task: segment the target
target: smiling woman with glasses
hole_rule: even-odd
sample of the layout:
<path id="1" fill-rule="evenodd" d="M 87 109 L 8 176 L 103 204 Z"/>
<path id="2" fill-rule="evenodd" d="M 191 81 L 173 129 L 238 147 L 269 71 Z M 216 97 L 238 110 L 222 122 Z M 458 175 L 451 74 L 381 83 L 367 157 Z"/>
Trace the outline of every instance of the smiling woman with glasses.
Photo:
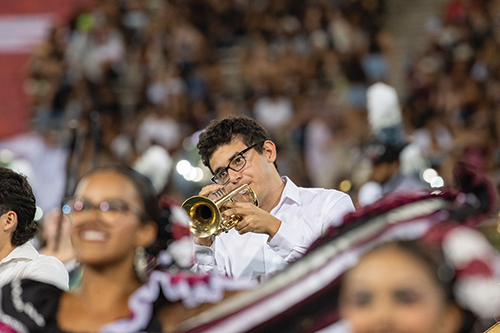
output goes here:
<path id="1" fill-rule="evenodd" d="M 77 225 L 89 218 L 88 214 L 94 213 L 98 214 L 97 218 L 107 224 L 112 225 L 117 225 L 126 214 L 131 213 L 137 215 L 142 221 L 146 221 L 151 218 L 143 211 L 120 199 L 114 198 L 107 199 L 99 203 L 92 203 L 92 201 L 80 196 L 65 200 L 62 210 L 69 218 L 71 225 Z"/>
<path id="2" fill-rule="evenodd" d="M 62 208 L 70 223 L 71 240 L 82 271 L 80 284 L 68 293 L 50 285 L 30 280 L 18 280 L 1 289 L 0 312 L 0 332 L 7 332 L 134 332 L 164 332 L 175 331 L 178 324 L 201 311 L 200 304 L 220 301 L 224 297 L 226 288 L 234 287 L 234 283 L 218 276 L 198 277 L 181 272 L 171 273 L 155 267 L 157 254 L 162 249 L 160 244 L 169 244 L 168 239 L 160 239 L 168 234 L 169 227 L 159 213 L 159 201 L 150 180 L 130 168 L 113 166 L 95 169 L 83 177 L 78 184 L 73 197 L 66 201 Z M 196 278 L 196 285 L 190 282 Z M 190 304 L 189 309 L 183 304 Z"/>

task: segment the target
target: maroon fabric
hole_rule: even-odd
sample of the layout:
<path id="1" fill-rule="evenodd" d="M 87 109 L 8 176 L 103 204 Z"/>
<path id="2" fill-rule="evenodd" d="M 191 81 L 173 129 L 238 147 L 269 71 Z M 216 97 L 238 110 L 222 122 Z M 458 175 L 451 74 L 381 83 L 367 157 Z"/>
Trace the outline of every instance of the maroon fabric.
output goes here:
<path id="1" fill-rule="evenodd" d="M 480 277 L 489 277 L 493 276 L 493 272 L 491 267 L 485 262 L 481 260 L 474 260 L 470 262 L 469 262 L 467 266 L 463 268 L 456 271 L 457 278 L 469 276 Z"/>
<path id="2" fill-rule="evenodd" d="M 18 333 L 18 331 L 11 327 L 6 324 L 2 323 L 0 323 L 0 332 L 5 333 Z"/>

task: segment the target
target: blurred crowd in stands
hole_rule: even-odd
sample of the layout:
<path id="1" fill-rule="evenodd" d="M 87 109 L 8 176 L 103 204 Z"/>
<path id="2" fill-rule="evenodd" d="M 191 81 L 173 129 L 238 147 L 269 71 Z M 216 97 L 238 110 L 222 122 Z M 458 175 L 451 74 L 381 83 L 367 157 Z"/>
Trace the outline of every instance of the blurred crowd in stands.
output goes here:
<path id="1" fill-rule="evenodd" d="M 386 182 L 395 172 L 411 178 L 425 188 L 452 185 L 451 169 L 458 160 L 468 161 L 499 183 L 500 75 L 500 0 L 451 0 L 421 28 L 427 39 L 422 51 L 408 56 L 395 53 L 393 36 L 385 27 L 387 9 L 384 0 L 251 0 L 169 0 L 97 0 L 94 6 L 78 9 L 71 20 L 53 27 L 45 44 L 38 48 L 31 59 L 25 88 L 32 99 L 32 128 L 54 144 L 67 148 L 80 147 L 69 151 L 77 160 L 79 174 L 94 164 L 119 160 L 149 173 L 158 189 L 180 200 L 196 193 L 208 176 L 198 185 L 176 182 L 176 162 L 185 158 L 196 164 L 196 153 L 192 153 L 197 134 L 212 119 L 238 114 L 254 117 L 270 132 L 279 150 L 278 169 L 299 185 L 342 189 L 358 203 L 358 190 L 368 182 Z M 374 170 L 388 144 L 396 146 L 398 164 L 392 169 Z M 389 77 L 399 56 L 406 56 L 405 87 L 394 87 Z M 423 175 L 429 168 L 434 171 L 427 179 Z"/>
<path id="2" fill-rule="evenodd" d="M 88 133 L 88 142 L 82 154 L 81 170 L 98 161 L 118 159 L 132 165 L 152 146 L 161 146 L 172 158 L 183 149 L 183 141 L 206 126 L 211 119 L 236 114 L 244 114 L 254 117 L 266 127 L 278 145 L 281 159 L 278 163 L 281 173 L 289 175 L 301 185 L 314 185 L 332 188 L 353 165 L 357 150 L 370 135 L 366 129 L 365 92 L 369 82 L 388 77 L 391 37 L 382 29 L 383 1 L 168 1 L 104 1 L 96 1 L 95 7 L 78 9 L 71 21 L 54 27 L 46 43 L 38 48 L 29 65 L 30 76 L 25 87 L 33 99 L 33 129 L 44 133 L 60 144 L 66 145 L 75 134 L 70 130 L 77 120 L 79 130 Z"/>
<path id="3" fill-rule="evenodd" d="M 382 215 L 381 205 L 361 208 L 392 192 L 436 189 L 453 185 L 453 168 L 461 161 L 467 162 L 500 188 L 500 109 L 500 13 L 500 0 L 450 0 L 420 27 L 426 41 L 418 53 L 406 54 L 396 49 L 395 34 L 386 28 L 391 9 L 385 0 L 95 0 L 94 4 L 78 8 L 70 21 L 57 23 L 48 34 L 47 40 L 37 47 L 30 60 L 24 88 L 31 101 L 31 132 L 20 138 L 0 140 L 0 166 L 7 166 L 28 176 L 40 208 L 44 210 L 39 248 L 42 253 L 57 256 L 70 271 L 76 266 L 67 220 L 60 218 L 61 200 L 73 190 L 78 178 L 96 166 L 114 162 L 124 163 L 148 176 L 160 194 L 161 218 L 171 223 L 160 237 L 170 246 L 158 256 L 162 265 L 185 269 L 190 268 L 193 243 L 187 225 L 187 216 L 179 204 L 210 183 L 211 172 L 202 165 L 196 147 L 198 135 L 212 120 L 235 115 L 246 115 L 255 119 L 268 131 L 277 147 L 279 172 L 293 180 L 298 186 L 332 188 L 348 193 L 360 212 Z M 500 226 L 497 211 L 479 226 L 500 251 Z M 478 244 L 461 238 L 454 252 L 473 259 L 484 259 Z M 403 85 L 394 81 L 394 71 L 404 62 Z M 466 191 L 455 199 L 479 208 L 474 196 L 465 198 Z M 482 296 L 491 296 L 484 287 Z"/>

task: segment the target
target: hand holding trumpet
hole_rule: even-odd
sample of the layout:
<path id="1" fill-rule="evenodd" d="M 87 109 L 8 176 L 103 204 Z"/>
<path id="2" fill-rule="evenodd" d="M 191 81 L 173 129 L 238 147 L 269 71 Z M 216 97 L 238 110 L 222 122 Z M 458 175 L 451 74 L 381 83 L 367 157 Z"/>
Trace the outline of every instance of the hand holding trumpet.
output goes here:
<path id="1" fill-rule="evenodd" d="M 272 239 L 277 232 L 281 224 L 281 221 L 267 212 L 249 202 L 227 202 L 224 206 L 225 210 L 222 212 L 226 216 L 236 215 L 241 217 L 241 220 L 236 224 L 235 229 L 242 235 L 249 232 L 256 233 L 261 233 L 269 235 Z"/>
<path id="2" fill-rule="evenodd" d="M 268 234 L 271 238 L 275 235 L 281 225 L 281 221 L 271 215 L 258 207 L 258 200 L 256 195 L 248 185 L 243 185 L 235 189 L 228 193 L 224 193 L 221 185 L 214 184 L 206 186 L 200 191 L 199 196 L 195 196 L 188 199 L 182 205 L 190 217 L 190 229 L 195 234 L 197 243 L 206 246 L 211 246 L 215 236 L 222 232 L 226 232 L 234 227 L 241 235 L 250 232 Z M 218 197 L 213 200 L 209 198 L 213 196 Z"/>

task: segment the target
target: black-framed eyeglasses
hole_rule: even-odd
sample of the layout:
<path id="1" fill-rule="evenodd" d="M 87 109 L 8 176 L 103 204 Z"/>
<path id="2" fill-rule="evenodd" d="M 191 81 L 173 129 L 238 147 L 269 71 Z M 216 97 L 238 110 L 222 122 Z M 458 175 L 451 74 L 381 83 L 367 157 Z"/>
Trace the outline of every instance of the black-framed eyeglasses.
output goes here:
<path id="1" fill-rule="evenodd" d="M 77 197 L 69 198 L 65 200 L 61 211 L 68 216 L 71 224 L 74 225 L 78 224 L 84 221 L 89 212 L 96 211 L 102 221 L 113 226 L 119 224 L 122 217 L 129 212 L 137 216 L 142 220 L 146 220 L 148 216 L 144 212 L 131 206 L 130 204 L 120 199 L 108 199 L 99 203 L 94 203 L 87 199 L 80 196 Z"/>
<path id="2" fill-rule="evenodd" d="M 230 169 L 237 172 L 241 170 L 245 167 L 247 161 L 243 155 L 258 144 L 253 144 L 240 152 L 234 156 L 225 168 L 219 170 L 211 179 L 215 183 L 222 185 L 226 185 L 229 181 L 229 175 L 228 170 Z"/>

